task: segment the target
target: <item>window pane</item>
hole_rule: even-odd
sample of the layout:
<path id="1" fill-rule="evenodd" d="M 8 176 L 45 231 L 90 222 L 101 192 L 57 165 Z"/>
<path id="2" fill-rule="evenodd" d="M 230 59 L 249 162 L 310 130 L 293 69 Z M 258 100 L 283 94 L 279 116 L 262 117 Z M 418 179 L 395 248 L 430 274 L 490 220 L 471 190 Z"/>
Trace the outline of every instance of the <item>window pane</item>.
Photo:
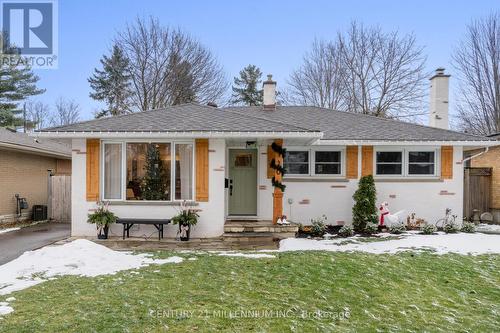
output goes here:
<path id="1" fill-rule="evenodd" d="M 192 200 L 193 196 L 192 192 L 193 184 L 192 180 L 193 170 L 193 144 L 175 144 L 175 159 L 176 163 L 175 168 L 175 200 Z"/>
<path id="2" fill-rule="evenodd" d="M 377 164 L 376 169 L 376 173 L 379 175 L 400 175 L 402 172 L 402 165 L 400 164 Z"/>
<path id="3" fill-rule="evenodd" d="M 316 163 L 321 162 L 340 162 L 340 152 L 338 151 L 316 151 L 315 154 L 315 161 Z"/>
<path id="4" fill-rule="evenodd" d="M 284 158 L 284 167 L 287 173 L 292 174 L 306 175 L 309 174 L 309 151 L 287 151 Z"/>
<path id="5" fill-rule="evenodd" d="M 415 152 L 411 151 L 413 152 L 409 152 L 409 163 L 419 162 L 430 163 L 434 163 L 434 152 Z"/>
<path id="6" fill-rule="evenodd" d="M 285 167 L 287 173 L 290 174 L 309 174 L 309 166 L 308 164 L 300 163 L 302 164 L 293 163 L 291 164 L 286 164 Z"/>
<path id="7" fill-rule="evenodd" d="M 377 163 L 382 162 L 398 163 L 402 162 L 402 152 L 377 152 Z"/>
<path id="8" fill-rule="evenodd" d="M 121 199 L 121 181 L 122 177 L 121 168 L 121 164 L 122 144 L 105 144 L 104 147 L 104 199 Z"/>
<path id="9" fill-rule="evenodd" d="M 416 175 L 433 175 L 434 173 L 434 164 L 426 164 L 412 163 L 414 164 L 409 164 L 409 174 Z"/>
<path id="10" fill-rule="evenodd" d="M 316 163 L 315 168 L 315 174 L 340 174 L 340 164 L 328 164 Z"/>
<path id="11" fill-rule="evenodd" d="M 290 163 L 297 162 L 308 162 L 309 160 L 309 152 L 307 151 L 287 151 L 285 155 L 285 163 L 290 162 Z"/>
<path id="12" fill-rule="evenodd" d="M 126 196 L 127 200 L 171 200 L 171 148 L 169 143 L 127 143 L 127 185 Z"/>

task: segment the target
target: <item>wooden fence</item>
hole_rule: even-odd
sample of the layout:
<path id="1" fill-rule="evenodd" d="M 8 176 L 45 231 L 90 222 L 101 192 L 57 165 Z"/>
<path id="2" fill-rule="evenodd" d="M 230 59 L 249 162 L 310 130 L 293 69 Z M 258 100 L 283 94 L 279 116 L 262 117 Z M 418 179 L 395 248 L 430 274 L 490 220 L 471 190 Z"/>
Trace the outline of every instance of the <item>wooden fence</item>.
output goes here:
<path id="1" fill-rule="evenodd" d="M 61 222 L 69 222 L 71 219 L 71 175 L 56 175 L 50 177 L 50 187 L 49 210 L 50 218 L 56 221 Z"/>
<path id="2" fill-rule="evenodd" d="M 490 211 L 490 202 L 491 190 L 490 192 L 491 182 L 492 168 L 468 167 L 470 168 L 465 168 L 464 177 L 464 217 L 472 217 L 474 208 L 475 209 L 479 210 L 479 214 Z"/>

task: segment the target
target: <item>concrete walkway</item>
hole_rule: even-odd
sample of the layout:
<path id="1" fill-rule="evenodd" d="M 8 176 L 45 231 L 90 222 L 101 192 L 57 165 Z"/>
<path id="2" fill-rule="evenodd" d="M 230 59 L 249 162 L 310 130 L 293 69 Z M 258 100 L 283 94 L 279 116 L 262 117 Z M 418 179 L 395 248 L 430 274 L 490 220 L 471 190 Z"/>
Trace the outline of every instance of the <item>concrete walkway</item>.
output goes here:
<path id="1" fill-rule="evenodd" d="M 70 236 L 70 224 L 66 223 L 48 222 L 22 228 L 18 230 L 0 234 L 0 266 L 18 257 L 26 251 L 34 250 Z"/>

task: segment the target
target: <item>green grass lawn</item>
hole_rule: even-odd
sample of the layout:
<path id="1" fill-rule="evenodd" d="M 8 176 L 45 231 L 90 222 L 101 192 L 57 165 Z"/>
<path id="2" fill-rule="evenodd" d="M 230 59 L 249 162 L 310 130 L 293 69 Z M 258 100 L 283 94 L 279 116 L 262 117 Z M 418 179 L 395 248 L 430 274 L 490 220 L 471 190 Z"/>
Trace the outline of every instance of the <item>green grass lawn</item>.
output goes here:
<path id="1" fill-rule="evenodd" d="M 1 298 L 15 296 L 16 300 L 10 303 L 16 311 L 0 320 L 0 332 L 92 332 L 138 332 L 149 331 L 199 332 L 216 331 L 237 332 L 340 331 L 373 332 L 377 329 L 381 331 L 453 331 L 498 332 L 500 328 L 500 255 L 469 256 L 453 255 L 438 256 L 430 253 L 387 255 L 388 256 L 354 253 L 305 252 L 301 253 L 281 253 L 270 259 L 253 259 L 202 254 L 179 254 L 198 259 L 177 264 L 154 265 L 138 270 L 121 272 L 115 275 L 91 278 L 65 276 Z M 158 256 L 165 257 L 173 253 L 161 252 Z M 252 314 L 259 318 L 241 318 Z"/>

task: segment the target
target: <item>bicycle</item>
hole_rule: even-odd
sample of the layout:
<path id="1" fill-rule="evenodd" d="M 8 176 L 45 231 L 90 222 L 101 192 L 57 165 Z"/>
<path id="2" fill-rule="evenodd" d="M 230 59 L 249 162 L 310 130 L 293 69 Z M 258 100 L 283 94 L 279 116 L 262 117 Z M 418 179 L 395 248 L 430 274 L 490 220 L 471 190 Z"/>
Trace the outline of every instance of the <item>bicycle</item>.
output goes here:
<path id="1" fill-rule="evenodd" d="M 455 224 L 457 216 L 458 215 L 453 215 L 451 214 L 451 210 L 450 208 L 446 208 L 445 215 L 445 217 L 438 220 L 435 224 L 436 228 L 439 229 L 443 229 L 445 225 L 450 224 Z"/>

